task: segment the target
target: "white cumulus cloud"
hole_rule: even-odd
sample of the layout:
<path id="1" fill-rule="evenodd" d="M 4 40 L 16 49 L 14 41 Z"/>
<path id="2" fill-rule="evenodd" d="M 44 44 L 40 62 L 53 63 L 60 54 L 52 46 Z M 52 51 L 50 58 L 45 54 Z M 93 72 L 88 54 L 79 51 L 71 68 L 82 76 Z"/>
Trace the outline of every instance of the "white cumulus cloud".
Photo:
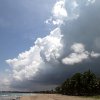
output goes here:
<path id="1" fill-rule="evenodd" d="M 60 0 L 56 2 L 52 10 L 52 17 L 51 17 L 44 22 L 46 23 L 49 24 L 47 23 L 52 23 L 54 25 L 59 25 L 63 24 L 63 20 L 68 16 L 67 11 L 65 7 L 65 0 Z"/>
<path id="2" fill-rule="evenodd" d="M 60 53 L 63 46 L 61 42 L 62 36 L 61 32 L 59 28 L 57 28 L 52 31 L 51 32 L 49 35 L 43 38 L 38 38 L 36 41 L 34 46 L 30 48 L 30 50 L 24 52 L 19 54 L 17 58 L 11 59 L 6 60 L 6 61 L 12 68 L 12 76 L 15 80 L 19 80 L 21 81 L 25 79 L 30 79 L 32 78 L 38 73 L 39 69 L 43 69 L 42 68 L 43 63 L 45 67 L 45 59 L 48 62 L 52 61 L 50 62 L 55 61 L 56 63 L 57 58 L 61 57 L 60 56 Z"/>
<path id="3" fill-rule="evenodd" d="M 56 3 L 53 8 L 53 12 L 52 10 L 53 14 L 53 16 L 58 17 L 56 18 L 63 17 L 67 17 L 68 16 L 67 12 L 65 8 L 65 0 L 61 0 L 57 2 Z"/>
<path id="4" fill-rule="evenodd" d="M 96 0 L 87 0 L 87 4 L 86 5 L 92 4 L 95 3 Z"/>
<path id="5" fill-rule="evenodd" d="M 91 57 L 96 58 L 100 57 L 100 53 L 95 53 L 93 50 L 91 53 Z"/>
<path id="6" fill-rule="evenodd" d="M 60 25 L 64 24 L 64 21 L 76 19 L 79 17 L 79 13 L 78 8 L 79 5 L 76 0 L 69 0 L 71 1 L 67 0 L 58 0 L 55 4 L 52 10 L 52 16 L 44 22 L 47 24 L 51 23 L 51 24 L 60 26 Z"/>
<path id="7" fill-rule="evenodd" d="M 96 0 L 82 0 L 84 1 L 80 0 L 58 0 L 54 5 L 52 11 L 51 10 L 52 16 L 44 22 L 47 24 L 51 24 L 50 23 L 54 25 L 60 26 L 60 25 L 64 24 L 64 20 L 65 21 L 76 19 L 80 16 L 80 6 L 83 4 L 87 6 L 91 4 L 95 3 Z"/>
<path id="8" fill-rule="evenodd" d="M 94 51 L 90 52 L 89 52 L 85 50 L 85 46 L 81 43 L 76 43 L 71 46 L 71 50 L 75 51 L 74 52 L 70 54 L 66 57 L 62 59 L 62 63 L 64 64 L 71 65 L 78 63 L 79 63 L 90 58 L 90 57 L 95 58 L 96 58 L 100 57 L 100 53 L 95 53 Z"/>

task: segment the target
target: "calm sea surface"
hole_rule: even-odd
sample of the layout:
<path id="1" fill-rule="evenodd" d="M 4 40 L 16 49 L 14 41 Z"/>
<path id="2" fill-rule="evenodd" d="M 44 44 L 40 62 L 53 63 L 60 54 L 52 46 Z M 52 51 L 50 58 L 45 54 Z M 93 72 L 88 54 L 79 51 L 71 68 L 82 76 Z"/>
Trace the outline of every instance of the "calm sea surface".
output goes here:
<path id="1" fill-rule="evenodd" d="M 16 99 L 14 100 L 19 100 L 19 97 L 23 96 L 27 96 L 34 95 L 36 94 L 28 93 L 0 93 L 0 100 L 11 100 Z"/>

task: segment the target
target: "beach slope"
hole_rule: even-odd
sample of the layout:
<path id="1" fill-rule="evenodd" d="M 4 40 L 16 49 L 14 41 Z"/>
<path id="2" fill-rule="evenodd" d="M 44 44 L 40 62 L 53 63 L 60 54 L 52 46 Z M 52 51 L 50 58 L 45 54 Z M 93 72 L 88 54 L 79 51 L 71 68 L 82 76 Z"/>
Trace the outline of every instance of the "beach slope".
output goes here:
<path id="1" fill-rule="evenodd" d="M 30 96 L 24 96 L 19 99 L 22 100 L 96 100 L 94 99 L 90 98 L 85 98 L 74 96 L 67 96 L 63 95 L 51 94 L 36 94 L 38 95 Z M 100 99 L 96 99 L 97 100 L 98 100 Z"/>

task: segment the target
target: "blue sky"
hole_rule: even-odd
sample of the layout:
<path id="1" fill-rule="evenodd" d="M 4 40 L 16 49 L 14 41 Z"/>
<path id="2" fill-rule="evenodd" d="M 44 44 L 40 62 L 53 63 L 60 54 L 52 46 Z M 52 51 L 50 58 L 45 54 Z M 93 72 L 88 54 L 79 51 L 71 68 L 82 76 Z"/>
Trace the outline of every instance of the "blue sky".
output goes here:
<path id="1" fill-rule="evenodd" d="M 53 88 L 59 84 L 65 79 L 71 75 L 76 72 L 82 72 L 90 69 L 98 75 L 100 75 L 99 69 L 100 61 L 100 27 L 99 29 L 100 23 L 100 13 L 98 9 L 100 9 L 100 1 L 96 0 L 83 0 L 85 1 L 79 0 L 39 0 L 1 0 L 0 3 L 0 78 L 4 79 L 0 82 L 0 90 L 40 90 L 49 89 Z"/>
<path id="2" fill-rule="evenodd" d="M 6 63 L 5 65 L 5 60 L 9 58 L 13 58 L 17 56 L 19 53 L 29 49 L 34 43 L 37 37 L 41 37 L 45 36 L 48 32 L 49 31 L 44 23 L 44 22 L 48 17 L 50 15 L 50 11 L 53 4 L 53 2 L 51 1 L 43 0 L 41 5 L 41 1 L 37 0 L 34 1 L 30 0 L 11 0 L 0 0 L 0 69 L 1 73 L 3 71 L 8 67 Z"/>

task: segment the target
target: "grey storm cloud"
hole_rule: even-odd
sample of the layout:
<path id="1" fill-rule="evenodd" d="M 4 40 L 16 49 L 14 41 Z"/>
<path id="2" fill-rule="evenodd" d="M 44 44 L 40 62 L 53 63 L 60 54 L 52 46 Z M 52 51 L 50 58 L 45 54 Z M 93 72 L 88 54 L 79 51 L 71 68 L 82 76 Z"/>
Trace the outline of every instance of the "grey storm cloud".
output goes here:
<path id="1" fill-rule="evenodd" d="M 31 90 L 48 89 L 53 88 L 59 84 L 65 79 L 74 73 L 78 71 L 82 72 L 83 71 L 88 69 L 92 69 L 94 72 L 98 74 L 98 71 L 100 63 L 100 48 L 99 43 L 100 39 L 100 27 L 99 29 L 100 23 L 100 11 L 99 13 L 100 5 L 100 1 L 98 0 L 84 0 L 84 2 L 80 0 L 58 0 L 54 5 L 52 12 L 52 16 L 49 16 L 51 17 L 44 22 L 47 24 L 53 24 L 56 28 L 50 32 L 50 34 L 43 38 L 39 38 L 35 41 L 34 46 L 29 49 L 29 50 L 19 54 L 17 58 L 5 60 L 11 66 L 12 70 L 10 70 L 9 78 L 9 83 L 11 87 L 24 90 L 27 89 Z M 77 59 L 75 58 L 78 57 Z"/>

